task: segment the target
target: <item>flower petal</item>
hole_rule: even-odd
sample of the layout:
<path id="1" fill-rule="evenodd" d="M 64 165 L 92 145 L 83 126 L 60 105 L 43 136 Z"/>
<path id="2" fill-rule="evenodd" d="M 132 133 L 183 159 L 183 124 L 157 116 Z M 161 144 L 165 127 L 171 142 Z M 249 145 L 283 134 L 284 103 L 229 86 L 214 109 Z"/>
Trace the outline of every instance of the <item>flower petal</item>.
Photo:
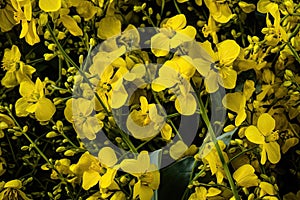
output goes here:
<path id="1" fill-rule="evenodd" d="M 118 160 L 117 159 L 116 155 L 114 151 L 111 147 L 103 147 L 99 152 L 98 154 L 98 158 L 100 162 L 108 167 L 111 167 L 116 164 Z"/>
<path id="2" fill-rule="evenodd" d="M 257 126 L 261 133 L 265 136 L 269 135 L 274 130 L 275 126 L 275 121 L 272 116 L 267 113 L 263 113 L 258 119 L 257 124 Z"/>
<path id="3" fill-rule="evenodd" d="M 265 143 L 265 139 L 264 134 L 263 136 L 261 132 L 260 132 L 256 126 L 255 126 L 252 125 L 248 127 L 245 131 L 245 135 L 248 140 L 253 143 L 258 144 L 263 144 Z"/>
<path id="4" fill-rule="evenodd" d="M 151 50 L 153 54 L 157 57 L 160 57 L 165 56 L 169 53 L 170 47 L 170 40 L 167 36 L 162 33 L 159 33 L 155 35 L 151 38 Z"/>
<path id="5" fill-rule="evenodd" d="M 39 0 L 39 5 L 40 9 L 46 12 L 53 12 L 58 11 L 61 7 L 61 0 L 50 0 L 52 1 L 46 0 Z"/>
<path id="6" fill-rule="evenodd" d="M 273 164 L 274 164 L 278 163 L 281 158 L 280 149 L 280 147 L 278 143 L 276 142 L 272 142 L 264 144 L 264 146 L 266 150 L 268 158 L 269 161 Z"/>
<path id="7" fill-rule="evenodd" d="M 52 102 L 52 101 L 44 97 L 44 98 L 39 99 L 37 103 L 36 111 L 35 112 L 35 116 L 38 121 L 49 121 L 55 113 L 56 109 L 55 105 Z"/>

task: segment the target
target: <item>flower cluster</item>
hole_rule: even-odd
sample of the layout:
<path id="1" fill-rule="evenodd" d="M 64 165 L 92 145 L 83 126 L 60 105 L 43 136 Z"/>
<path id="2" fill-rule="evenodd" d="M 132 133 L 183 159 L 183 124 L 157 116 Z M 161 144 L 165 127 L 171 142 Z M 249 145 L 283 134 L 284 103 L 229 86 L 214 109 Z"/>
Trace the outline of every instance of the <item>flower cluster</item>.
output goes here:
<path id="1" fill-rule="evenodd" d="M 213 0 L 136 1 L 94 0 L 0 0 L 0 57 L 2 61 L 0 99 L 0 199 L 108 199 L 117 200 L 134 199 L 138 200 L 169 199 L 203 200 L 208 199 L 299 199 L 300 165 L 299 157 L 300 107 L 300 2 L 296 0 L 221 1 Z M 180 176 L 183 180 L 175 184 L 174 194 L 170 194 L 166 188 Z"/>

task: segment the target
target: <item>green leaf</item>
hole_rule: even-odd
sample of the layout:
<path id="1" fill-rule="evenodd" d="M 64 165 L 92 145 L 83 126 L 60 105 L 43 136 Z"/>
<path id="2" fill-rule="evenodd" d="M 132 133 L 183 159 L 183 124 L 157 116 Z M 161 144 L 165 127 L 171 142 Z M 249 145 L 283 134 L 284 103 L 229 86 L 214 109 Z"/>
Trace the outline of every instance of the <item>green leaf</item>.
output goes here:
<path id="1" fill-rule="evenodd" d="M 190 175 L 192 172 L 192 170 L 194 162 L 194 158 L 192 157 L 187 157 L 183 159 L 178 161 L 167 167 L 162 169 L 160 173 L 161 173 L 161 179 L 160 186 L 158 190 L 158 199 L 165 199 L 180 200 L 183 195 L 186 188 L 188 186 Z"/>

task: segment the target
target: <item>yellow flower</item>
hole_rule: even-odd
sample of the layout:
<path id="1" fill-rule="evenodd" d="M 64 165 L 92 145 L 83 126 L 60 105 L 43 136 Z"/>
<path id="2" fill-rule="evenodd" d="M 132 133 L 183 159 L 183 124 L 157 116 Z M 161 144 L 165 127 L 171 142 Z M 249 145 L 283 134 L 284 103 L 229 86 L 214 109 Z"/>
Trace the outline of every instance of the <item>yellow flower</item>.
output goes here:
<path id="1" fill-rule="evenodd" d="M 170 50 L 175 48 L 177 47 L 184 42 L 190 41 L 194 40 L 194 39 L 196 35 L 196 29 L 192 26 L 186 26 L 187 21 L 185 15 L 181 14 L 179 14 L 167 20 L 167 21 L 160 30 L 160 33 L 159 33 L 155 35 L 151 38 L 151 50 L 154 55 L 158 57 L 166 56 L 169 52 Z"/>
<path id="2" fill-rule="evenodd" d="M 101 130 L 103 126 L 103 122 L 102 122 L 98 119 L 96 114 L 94 112 L 94 106 L 93 101 L 91 101 L 87 99 L 81 98 L 77 98 L 79 99 L 70 99 L 66 102 L 66 106 L 64 112 L 66 119 L 73 124 L 73 126 L 76 132 L 80 138 L 86 138 L 90 140 L 94 140 L 96 137 L 96 133 L 97 133 Z"/>
<path id="3" fill-rule="evenodd" d="M 33 45 L 39 42 L 40 40 L 39 36 L 37 35 L 36 26 L 36 22 L 37 20 L 32 18 L 32 5 L 30 0 L 26 0 L 22 1 L 18 0 L 11 0 L 13 6 L 15 10 L 16 10 L 14 14 L 15 20 L 18 23 L 20 23 L 21 21 L 22 29 L 19 37 L 22 38 L 26 37 L 25 38 L 26 42 L 31 45 Z"/>
<path id="4" fill-rule="evenodd" d="M 259 186 L 260 190 L 259 197 L 264 197 L 263 199 L 267 198 L 266 199 L 276 200 L 278 199 L 277 197 L 273 197 L 273 198 L 266 195 L 276 195 L 277 193 L 274 187 L 271 183 L 265 182 L 261 181 L 263 182 L 260 182 Z"/>
<path id="5" fill-rule="evenodd" d="M 255 85 L 254 81 L 250 80 L 246 80 L 244 84 L 243 91 L 244 92 L 227 93 L 222 100 L 222 104 L 228 109 L 236 113 L 237 115 L 235 119 L 235 126 L 240 126 L 247 116 L 246 111 L 246 103 L 251 97 L 255 89 L 254 85 Z"/>
<path id="6" fill-rule="evenodd" d="M 6 73 L 4 77 L 2 78 L 1 83 L 4 86 L 8 88 L 14 87 L 16 86 L 24 80 L 29 80 L 31 79 L 31 75 L 35 72 L 35 68 L 34 68 L 29 65 L 27 65 L 21 61 L 20 62 L 21 54 L 17 46 L 13 45 L 11 49 L 5 49 L 5 50 L 2 62 L 2 66 L 5 71 L 6 69 Z"/>
<path id="7" fill-rule="evenodd" d="M 216 173 L 217 183 L 219 184 L 223 182 L 224 177 L 226 177 L 223 167 L 223 165 L 220 159 L 217 151 L 216 148 L 212 142 L 206 144 L 202 152 L 201 151 L 202 157 L 202 159 L 204 163 L 208 163 L 209 166 L 211 171 L 212 175 L 215 175 Z M 225 143 L 223 141 L 219 140 L 218 139 L 218 143 L 222 152 L 224 158 L 226 162 L 228 161 L 228 157 L 226 153 L 223 151 L 226 147 Z"/>
<path id="8" fill-rule="evenodd" d="M 207 190 L 205 187 L 201 186 L 195 188 L 195 192 L 192 194 L 191 195 L 188 200 L 207 200 L 207 197 L 212 197 L 216 196 L 222 192 L 221 190 L 213 187 L 211 187 Z"/>
<path id="9" fill-rule="evenodd" d="M 217 26 L 216 22 L 213 18 L 211 14 L 210 14 L 208 19 L 208 23 L 204 25 L 203 29 L 202 27 L 202 32 L 204 36 L 204 37 L 208 37 L 210 35 L 212 37 L 213 41 L 213 43 L 217 44 L 218 43 L 218 39 L 217 32 L 219 31 L 219 27 Z"/>
<path id="10" fill-rule="evenodd" d="M 275 120 L 269 114 L 265 113 L 259 117 L 257 122 L 257 126 L 252 125 L 248 127 L 245 131 L 245 135 L 248 140 L 253 143 L 258 144 L 259 144 L 262 150 L 261 155 L 261 164 L 265 164 L 267 157 L 270 162 L 274 164 L 278 163 L 281 157 L 280 151 L 280 147 L 278 143 L 276 141 L 278 138 L 278 132 L 274 132 L 275 124 Z"/>
<path id="11" fill-rule="evenodd" d="M 146 97 L 142 96 L 140 98 L 140 110 L 133 110 L 129 115 L 127 119 L 126 124 L 127 128 L 132 135 L 136 138 L 142 140 L 147 140 L 156 136 L 160 131 L 164 125 L 164 116 L 159 115 L 158 113 L 158 109 L 157 105 L 153 104 L 148 104 Z"/>
<path id="12" fill-rule="evenodd" d="M 158 189 L 160 181 L 160 174 L 155 165 L 150 163 L 150 158 L 147 151 L 143 151 L 138 154 L 136 161 L 135 159 L 125 159 L 122 161 L 120 165 L 122 170 L 138 178 L 138 182 L 135 183 L 133 190 L 133 199 L 136 199 L 137 196 L 141 200 L 151 200 L 151 199 L 153 195 L 153 190 L 154 190 Z"/>
<path id="13" fill-rule="evenodd" d="M 1 32 L 6 32 L 11 30 L 16 23 L 15 19 L 14 18 L 14 11 L 15 11 L 10 0 L 5 0 L 7 1 L 1 1 L 0 6 L 0 20 L 1 18 L 0 24 L 0 28 Z"/>
<path id="14" fill-rule="evenodd" d="M 93 58 L 93 63 L 89 70 L 91 76 L 97 76 L 97 82 L 96 86 L 97 93 L 106 106 L 107 109 L 114 108 L 119 108 L 124 105 L 127 99 L 128 95 L 122 81 L 123 81 L 123 75 L 128 71 L 126 68 L 126 63 L 123 58 L 119 57 L 126 52 L 125 46 L 121 46 L 121 47 L 114 49 L 109 52 L 103 51 L 99 51 Z M 97 99 L 95 97 L 96 106 L 95 104 L 96 110 L 100 110 L 102 107 Z M 113 98 L 112 95 L 116 95 L 118 97 Z M 116 67 L 118 70 L 114 71 Z"/>
<path id="15" fill-rule="evenodd" d="M 24 117 L 28 115 L 29 113 L 33 113 L 35 114 L 35 118 L 39 121 L 49 121 L 52 117 L 54 114 L 56 110 L 55 106 L 52 102 L 52 101 L 45 97 L 44 86 L 40 79 L 38 77 L 35 84 L 33 82 L 29 81 L 23 81 L 20 85 L 20 87 L 19 91 L 22 97 L 18 99 L 15 105 L 16 111 L 16 115 L 19 117 Z"/>
<path id="16" fill-rule="evenodd" d="M 50 174 L 51 179 L 57 180 L 58 178 L 59 180 L 59 176 L 58 173 L 67 175 L 68 174 L 72 174 L 72 172 L 69 167 L 70 167 L 71 161 L 69 159 L 63 158 L 64 159 L 56 160 L 54 165 L 55 167 L 55 171 L 53 168 L 51 175 Z"/>
<path id="17" fill-rule="evenodd" d="M 0 113 L 0 138 L 3 138 L 4 137 L 4 133 L 3 130 L 8 128 L 12 128 L 15 124 L 13 120 L 8 116 L 4 114 Z M 0 156 L 1 154 L 1 149 L 0 151 Z"/>
<path id="18" fill-rule="evenodd" d="M 95 5 L 91 2 L 86 0 L 69 0 L 67 1 L 68 7 L 72 7 L 72 6 L 76 8 L 77 13 L 87 21 L 93 18 L 98 11 L 99 9 L 99 7 L 93 6 Z"/>
<path id="19" fill-rule="evenodd" d="M 195 68 L 192 64 L 191 58 L 187 56 L 182 56 L 178 57 L 175 57 L 171 60 L 166 62 L 159 70 L 159 77 L 152 81 L 152 87 L 153 91 L 158 92 L 168 89 L 176 95 L 175 106 L 176 110 L 180 113 L 184 115 L 193 115 L 197 108 L 197 102 L 193 94 L 193 90 L 191 86 L 188 81 L 195 73 Z"/>
<path id="20" fill-rule="evenodd" d="M 61 0 L 51 0 L 51 2 L 47 0 L 39 0 L 39 5 L 40 9 L 46 12 L 53 12 L 58 11 L 61 7 L 61 2 L 62 4 Z"/>
<path id="21" fill-rule="evenodd" d="M 257 4 L 257 11 L 263 13 L 269 13 L 274 17 L 275 21 L 274 22 L 276 30 L 280 25 L 280 14 L 278 6 L 279 5 L 275 2 L 277 1 L 265 0 L 259 0 Z"/>
<path id="22" fill-rule="evenodd" d="M 222 102 L 224 106 L 225 107 L 234 112 L 238 114 L 237 115 L 235 119 L 235 126 L 240 126 L 241 124 L 246 118 L 247 117 L 245 107 L 246 109 L 246 99 L 244 95 L 240 92 L 236 92 L 234 93 L 227 93 L 224 97 L 222 101 Z"/>
<path id="23" fill-rule="evenodd" d="M 246 187 L 258 186 L 259 182 L 258 176 L 254 174 L 255 170 L 253 166 L 249 164 L 246 164 L 240 167 L 234 172 L 233 177 L 239 186 Z"/>
<path id="24" fill-rule="evenodd" d="M 22 182 L 20 180 L 16 179 L 14 180 L 12 180 L 5 183 L 3 191 L 1 191 L 0 195 L 0 199 L 3 200 L 19 199 L 22 200 L 30 200 L 23 191 L 21 191 L 22 186 Z"/>
<path id="25" fill-rule="evenodd" d="M 195 66 L 201 75 L 205 77 L 205 80 L 204 80 L 207 92 L 211 93 L 216 92 L 219 88 L 219 83 L 223 87 L 227 89 L 232 89 L 236 86 L 237 72 L 233 69 L 232 65 L 234 61 L 238 56 L 240 52 L 240 48 L 238 44 L 233 40 L 226 40 L 216 45 L 217 49 L 217 52 L 214 52 L 211 46 L 211 43 L 207 41 L 200 44 L 203 49 L 208 53 L 204 58 L 198 58 L 194 59 Z"/>
<path id="26" fill-rule="evenodd" d="M 70 166 L 70 170 L 79 177 L 82 178 L 82 188 L 86 190 L 87 190 L 94 186 L 99 182 L 101 178 L 100 173 L 102 170 L 102 166 L 101 168 L 99 160 L 88 152 L 84 152 L 77 163 L 78 164 L 73 164 Z"/>
<path id="27" fill-rule="evenodd" d="M 205 4 L 209 10 L 213 18 L 218 22 L 222 23 L 226 23 L 234 16 L 231 11 L 227 2 L 215 0 L 204 0 Z"/>

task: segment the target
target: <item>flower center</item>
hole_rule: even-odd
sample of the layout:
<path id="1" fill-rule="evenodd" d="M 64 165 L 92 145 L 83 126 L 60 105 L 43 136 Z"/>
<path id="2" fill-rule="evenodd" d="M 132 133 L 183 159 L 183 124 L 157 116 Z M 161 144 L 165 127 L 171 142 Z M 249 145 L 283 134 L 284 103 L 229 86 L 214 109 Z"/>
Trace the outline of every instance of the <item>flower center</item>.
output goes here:
<path id="1" fill-rule="evenodd" d="M 267 142 L 273 142 L 279 139 L 279 136 L 278 131 L 274 131 L 276 132 L 273 132 L 269 135 L 265 137 L 265 142 L 269 143 Z"/>

